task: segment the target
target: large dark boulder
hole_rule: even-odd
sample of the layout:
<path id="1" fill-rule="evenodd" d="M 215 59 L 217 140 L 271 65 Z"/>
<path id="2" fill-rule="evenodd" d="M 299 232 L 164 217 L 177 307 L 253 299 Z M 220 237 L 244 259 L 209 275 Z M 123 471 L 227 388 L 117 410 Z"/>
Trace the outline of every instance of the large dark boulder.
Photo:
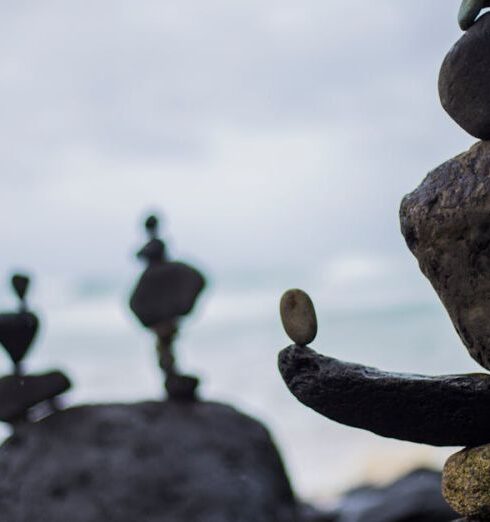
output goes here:
<path id="1" fill-rule="evenodd" d="M 472 357 L 485 368 L 490 369 L 490 157 L 490 142 L 479 142 L 468 151 L 448 161 L 431 172 L 415 190 L 403 199 L 400 211 L 401 228 L 408 246 L 417 259 L 421 270 L 430 281 L 448 312 L 457 331 Z"/>
<path id="2" fill-rule="evenodd" d="M 4 522 L 296 522 L 296 504 L 279 455 L 267 431 L 261 424 L 229 407 L 214 403 L 178 403 L 169 401 L 121 405 L 82 406 L 56 413 L 39 422 L 24 426 L 0 448 L 0 519 Z"/>

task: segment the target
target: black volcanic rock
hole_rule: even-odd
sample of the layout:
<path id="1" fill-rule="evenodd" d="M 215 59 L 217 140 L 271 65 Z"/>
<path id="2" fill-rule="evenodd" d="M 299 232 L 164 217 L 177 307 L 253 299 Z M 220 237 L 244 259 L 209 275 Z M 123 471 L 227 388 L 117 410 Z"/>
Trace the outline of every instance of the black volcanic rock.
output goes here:
<path id="1" fill-rule="evenodd" d="M 205 286 L 205 281 L 203 277 L 197 270 L 182 262 L 166 262 L 157 264 L 151 264 L 143 273 L 130 299 L 130 306 L 132 310 L 144 326 L 151 327 L 189 313 L 192 309 L 198 296 Z"/>
<path id="2" fill-rule="evenodd" d="M 68 378 L 62 372 L 57 371 L 39 375 L 28 375 L 20 376 L 16 375 L 6 376 L 0 379 L 0 420 L 6 422 L 14 421 L 23 417 L 30 408 L 44 401 L 54 398 L 69 389 L 71 384 Z"/>
<path id="3" fill-rule="evenodd" d="M 266 429 L 256 421 L 227 406 L 211 403 L 150 402 L 131 405 L 107 405 L 78 407 L 58 412 L 41 421 L 21 426 L 14 438 L 8 439 L 0 449 L 0 510 L 2 522 L 283 522 L 297 522 L 296 513 L 297 507 L 279 455 Z"/>
<path id="4" fill-rule="evenodd" d="M 457 331 L 472 357 L 485 368 L 490 369 L 490 176 L 490 142 L 479 142 L 468 151 L 448 161 L 431 172 L 415 190 L 403 199 L 400 210 L 401 229 L 408 246 L 417 259 L 421 270 L 430 281 L 448 312 Z"/>
<path id="5" fill-rule="evenodd" d="M 490 139 L 490 99 L 488 95 L 490 88 L 490 16 L 486 14 L 479 18 L 450 50 L 442 65 L 439 78 L 439 94 L 442 105 L 447 112 L 462 128 L 475 137 L 486 140 Z"/>
<path id="6" fill-rule="evenodd" d="M 342 424 L 367 430 L 385 437 L 438 446 L 474 446 L 490 442 L 490 417 L 487 410 L 490 399 L 490 374 L 431 377 L 416 375 L 408 375 L 386 372 L 356 364 L 342 362 L 332 358 L 323 356 L 306 347 L 292 346 L 279 353 L 279 369 L 286 384 L 299 401 L 322 415 Z"/>

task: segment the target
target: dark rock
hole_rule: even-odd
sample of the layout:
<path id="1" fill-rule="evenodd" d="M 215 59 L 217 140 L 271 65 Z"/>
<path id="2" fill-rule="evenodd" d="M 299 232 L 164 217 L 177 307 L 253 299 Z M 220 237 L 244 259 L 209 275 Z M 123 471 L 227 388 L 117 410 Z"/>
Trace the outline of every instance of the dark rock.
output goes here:
<path id="1" fill-rule="evenodd" d="M 334 522 L 447 522 L 452 521 L 458 516 L 445 502 L 441 493 L 441 476 L 439 472 L 421 469 L 409 474 L 390 485 L 380 488 L 369 486 L 358 488 L 348 493 L 342 498 L 338 507 L 331 515 Z"/>
<path id="2" fill-rule="evenodd" d="M 458 333 L 473 358 L 485 368 L 490 369 L 490 150 L 490 142 L 479 142 L 467 152 L 448 161 L 430 173 L 417 189 L 403 199 L 400 211 L 401 228 L 408 246 L 417 259 L 421 270 L 430 281 L 447 310 Z"/>
<path id="3" fill-rule="evenodd" d="M 0 313 L 0 342 L 5 348 L 9 354 L 13 362 L 17 363 L 23 359 L 31 345 L 37 333 L 39 324 L 37 316 L 30 312 L 17 312 L 13 313 Z"/>
<path id="4" fill-rule="evenodd" d="M 0 448 L 0 510 L 2 522 L 109 522 L 297 522 L 295 501 L 279 455 L 266 429 L 256 421 L 224 405 L 199 402 L 185 403 L 159 402 L 128 405 L 87 406 L 69 409 L 54 414 L 39 422 L 23 425 L 16 435 Z"/>
<path id="5" fill-rule="evenodd" d="M 343 424 L 367 430 L 385 437 L 438 446 L 472 446 L 490 442 L 490 418 L 486 413 L 490 397 L 490 375 L 484 374 L 432 377 L 391 373 L 355 364 L 347 363 L 323 356 L 306 347 L 290 346 L 279 354 L 279 369 L 289 389 L 299 401 L 326 417 Z"/>
<path id="6" fill-rule="evenodd" d="M 280 313 L 283 326 L 287 334 L 293 342 L 301 346 L 305 346 L 313 341 L 317 334 L 317 320 L 314 306 L 309 296 L 304 291 L 297 289 L 293 289 L 285 292 L 281 299 L 280 306 Z"/>
<path id="7" fill-rule="evenodd" d="M 26 294 L 30 283 L 30 278 L 24 275 L 20 274 L 15 274 L 12 278 L 12 285 L 18 297 L 22 300 L 24 300 Z"/>
<path id="8" fill-rule="evenodd" d="M 191 401 L 196 399 L 196 393 L 199 383 L 199 379 L 196 377 L 186 375 L 172 374 L 167 377 L 165 383 L 166 389 L 170 398 L 174 400 L 185 401 Z"/>
<path id="9" fill-rule="evenodd" d="M 145 260 L 149 263 L 162 262 L 166 259 L 166 248 L 164 242 L 157 238 L 153 238 L 137 253 L 137 257 L 141 259 Z"/>
<path id="10" fill-rule="evenodd" d="M 458 21 L 461 29 L 465 31 L 471 27 L 475 22 L 477 18 L 481 11 L 485 8 L 490 7 L 490 0 L 463 0 L 459 12 L 458 17 Z"/>
<path id="11" fill-rule="evenodd" d="M 130 299 L 130 306 L 132 310 L 144 326 L 151 327 L 189 313 L 192 309 L 198 296 L 205 286 L 205 280 L 199 272 L 190 266 L 180 262 L 167 262 L 160 264 L 150 265 L 142 275 Z"/>
<path id="12" fill-rule="evenodd" d="M 158 218 L 154 215 L 149 215 L 145 221 L 145 227 L 147 231 L 151 237 L 156 237 L 158 230 L 159 222 Z"/>
<path id="13" fill-rule="evenodd" d="M 488 94 L 490 87 L 490 15 L 483 15 L 468 30 L 452 48 L 445 58 L 441 68 L 439 79 L 439 93 L 442 106 L 446 111 L 462 128 L 475 137 L 485 140 L 490 139 L 490 101 Z"/>
<path id="14" fill-rule="evenodd" d="M 30 408 L 42 402 L 53 398 L 66 391 L 70 388 L 71 384 L 68 378 L 62 372 L 56 371 L 41 375 L 31 375 L 21 376 L 13 375 L 0 378 L 0 420 L 6 422 L 10 422 L 23 417 Z"/>

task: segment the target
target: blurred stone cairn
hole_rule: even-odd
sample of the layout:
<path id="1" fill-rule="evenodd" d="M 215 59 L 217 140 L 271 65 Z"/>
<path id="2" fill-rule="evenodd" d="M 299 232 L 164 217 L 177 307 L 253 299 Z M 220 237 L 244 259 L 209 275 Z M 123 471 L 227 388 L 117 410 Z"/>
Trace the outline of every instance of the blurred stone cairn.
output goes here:
<path id="1" fill-rule="evenodd" d="M 15 274 L 11 279 L 12 286 L 19 300 L 19 311 L 0 313 L 0 343 L 5 349 L 13 364 L 12 374 L 0 378 L 0 420 L 15 426 L 38 417 L 40 412 L 44 415 L 57 409 L 56 404 L 57 397 L 70 388 L 71 384 L 68 378 L 60 371 L 54 371 L 39 375 L 26 374 L 24 370 L 23 361 L 33 343 L 38 331 L 39 321 L 36 315 L 28 310 L 26 299 L 27 292 L 29 288 L 30 280 L 26 275 Z"/>
<path id="2" fill-rule="evenodd" d="M 182 374 L 177 370 L 173 346 L 178 330 L 180 318 L 191 312 L 198 297 L 205 286 L 205 280 L 202 274 L 192 267 L 181 262 L 168 260 L 164 242 L 158 238 L 158 219 L 154 216 L 149 216 L 144 224 L 150 239 L 143 248 L 137 254 L 147 265 L 136 286 L 130 299 L 130 308 L 144 326 L 152 330 L 157 339 L 156 346 L 160 366 L 165 376 L 165 385 L 169 399 L 186 400 L 194 400 L 196 392 L 200 380 L 196 377 Z"/>
<path id="3" fill-rule="evenodd" d="M 439 94 L 444 109 L 467 132 L 481 140 L 468 150 L 433 170 L 412 193 L 404 197 L 400 211 L 401 229 L 407 244 L 444 305 L 462 341 L 471 356 L 486 370 L 490 370 L 490 140 L 490 14 L 481 14 L 482 9 L 490 6 L 490 1 L 464 0 L 458 21 L 465 33 L 449 52 L 442 65 L 439 78 Z M 313 303 L 302 290 L 290 290 L 282 297 L 280 311 L 285 330 L 294 343 L 279 354 L 279 369 L 289 389 L 302 403 L 334 421 L 373 432 L 381 436 L 437 446 L 462 446 L 466 448 L 448 459 L 443 472 L 443 495 L 455 511 L 468 520 L 481 521 L 490 520 L 490 375 L 486 373 L 463 375 L 435 376 L 394 374 L 320 355 L 306 346 L 316 337 L 317 325 Z"/>

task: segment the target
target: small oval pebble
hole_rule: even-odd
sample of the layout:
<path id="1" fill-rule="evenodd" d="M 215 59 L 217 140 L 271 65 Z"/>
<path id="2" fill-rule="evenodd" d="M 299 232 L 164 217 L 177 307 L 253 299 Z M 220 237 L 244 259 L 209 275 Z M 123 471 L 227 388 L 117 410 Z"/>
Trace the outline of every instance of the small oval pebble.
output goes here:
<path id="1" fill-rule="evenodd" d="M 304 291 L 297 289 L 293 289 L 285 292 L 281 299 L 280 306 L 280 313 L 283 326 L 287 334 L 294 343 L 300 346 L 305 346 L 313 341 L 317 334 L 317 320 L 314 306 L 312 300 Z"/>

